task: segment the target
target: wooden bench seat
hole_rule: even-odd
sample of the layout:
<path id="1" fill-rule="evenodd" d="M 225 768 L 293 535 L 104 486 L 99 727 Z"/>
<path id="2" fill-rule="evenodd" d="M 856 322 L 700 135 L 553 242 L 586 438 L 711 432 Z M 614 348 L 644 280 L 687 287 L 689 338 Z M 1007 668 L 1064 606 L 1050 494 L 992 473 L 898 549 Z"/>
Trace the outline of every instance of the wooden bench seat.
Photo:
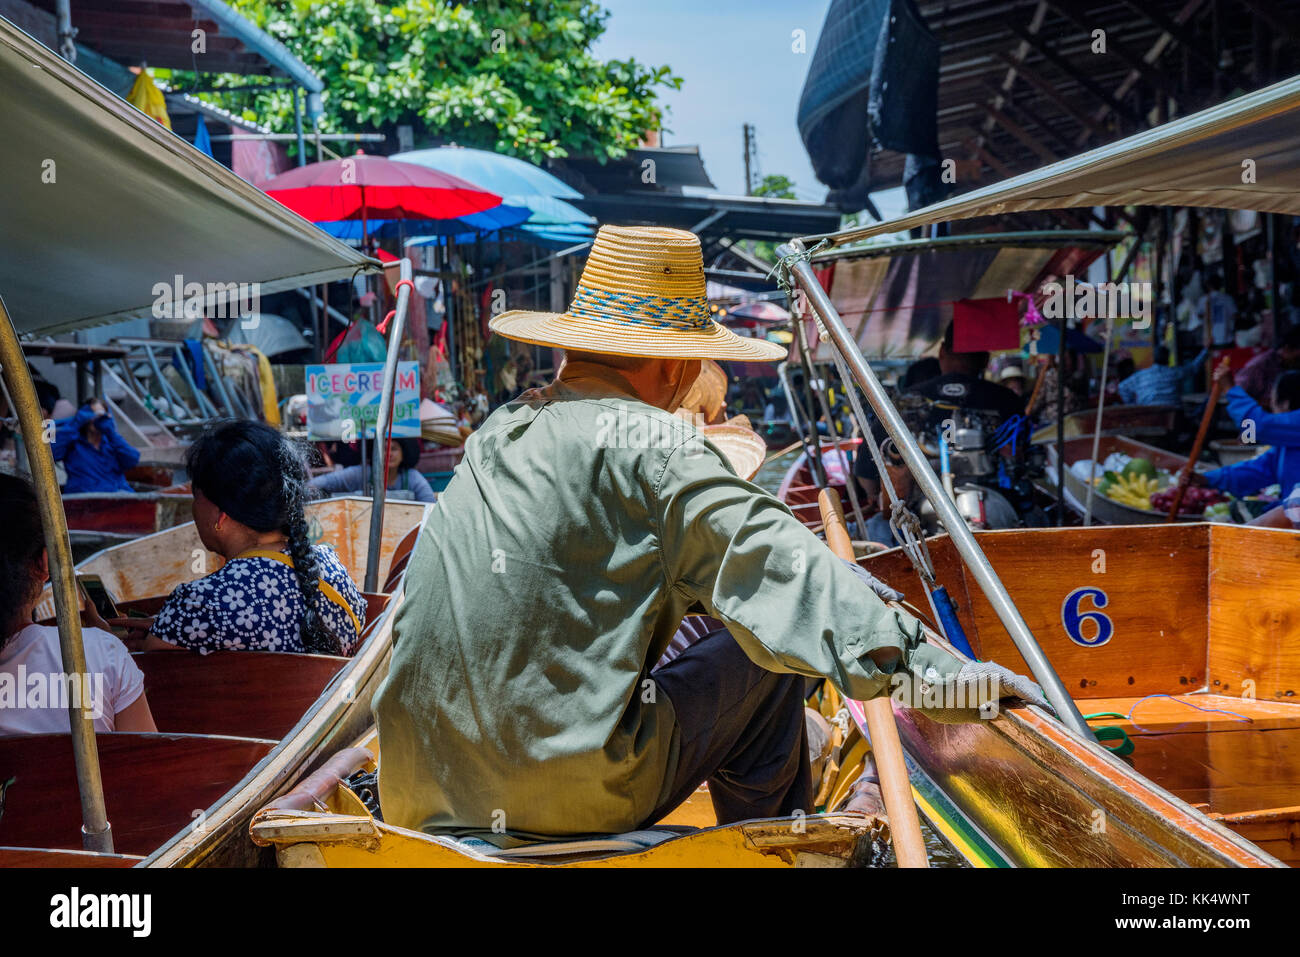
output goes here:
<path id="1" fill-rule="evenodd" d="M 201 655 L 178 651 L 153 651 L 132 655 L 145 675 L 145 690 L 158 731 L 193 734 L 216 734 L 275 740 L 283 738 L 298 722 L 348 660 L 342 657 L 273 652 L 231 651 Z"/>
<path id="2" fill-rule="evenodd" d="M 96 736 L 106 803 L 116 853 L 147 855 L 184 828 L 201 825 L 200 814 L 222 796 L 272 749 L 275 742 L 248 738 L 183 735 L 109 733 Z M 0 846 L 14 848 L 81 849 L 81 811 L 70 734 L 0 737 L 0 780 L 16 779 L 7 790 L 4 813 L 0 820 Z"/>

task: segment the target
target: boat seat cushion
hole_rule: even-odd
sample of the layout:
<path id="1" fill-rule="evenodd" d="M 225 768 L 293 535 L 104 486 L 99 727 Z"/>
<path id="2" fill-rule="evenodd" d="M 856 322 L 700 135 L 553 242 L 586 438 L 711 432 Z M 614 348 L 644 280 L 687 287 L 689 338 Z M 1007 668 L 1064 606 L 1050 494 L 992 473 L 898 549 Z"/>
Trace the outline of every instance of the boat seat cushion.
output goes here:
<path id="1" fill-rule="evenodd" d="M 604 855 L 645 850 L 668 840 L 695 832 L 697 828 L 673 826 L 627 832 L 600 837 L 564 841 L 535 843 L 507 849 L 501 849 L 481 839 L 472 837 L 459 839 L 458 843 L 480 854 L 505 860 L 596 854 Z"/>

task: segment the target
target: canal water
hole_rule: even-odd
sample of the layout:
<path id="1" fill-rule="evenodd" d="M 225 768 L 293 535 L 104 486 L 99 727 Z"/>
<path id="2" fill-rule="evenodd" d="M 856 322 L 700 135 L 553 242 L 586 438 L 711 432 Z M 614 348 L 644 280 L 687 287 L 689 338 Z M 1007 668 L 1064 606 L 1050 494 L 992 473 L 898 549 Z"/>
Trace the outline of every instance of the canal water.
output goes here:
<path id="1" fill-rule="evenodd" d="M 962 858 L 948 847 L 929 827 L 923 819 L 922 825 L 931 867 L 959 868 L 969 866 Z M 797 449 L 783 456 L 767 461 L 755 476 L 754 482 L 776 495 L 786 471 L 793 465 L 800 453 Z M 897 864 L 891 846 L 879 865 L 885 867 L 892 867 Z"/>

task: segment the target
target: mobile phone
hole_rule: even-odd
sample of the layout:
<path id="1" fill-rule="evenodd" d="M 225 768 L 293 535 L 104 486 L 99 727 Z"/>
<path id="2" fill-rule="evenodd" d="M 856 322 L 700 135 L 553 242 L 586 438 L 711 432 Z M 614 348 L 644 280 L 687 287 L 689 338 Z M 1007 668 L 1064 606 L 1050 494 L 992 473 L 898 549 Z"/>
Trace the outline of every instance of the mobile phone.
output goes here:
<path id="1" fill-rule="evenodd" d="M 99 576 L 82 574 L 77 576 L 78 583 L 84 595 L 94 605 L 100 616 L 105 620 L 121 617 L 114 600 Z"/>

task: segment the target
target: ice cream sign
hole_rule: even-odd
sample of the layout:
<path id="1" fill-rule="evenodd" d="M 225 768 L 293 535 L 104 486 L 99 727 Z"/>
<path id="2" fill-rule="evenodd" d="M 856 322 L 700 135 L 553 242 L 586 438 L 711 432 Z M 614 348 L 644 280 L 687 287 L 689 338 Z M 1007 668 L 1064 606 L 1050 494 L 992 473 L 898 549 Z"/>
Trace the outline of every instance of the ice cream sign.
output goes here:
<path id="1" fill-rule="evenodd" d="M 310 365 L 305 368 L 306 391 L 308 400 L 307 426 L 310 439 L 326 441 L 374 438 L 383 387 L 383 363 L 354 363 L 350 364 Z M 419 407 L 419 367 L 416 361 L 398 362 L 392 416 L 392 436 L 397 437 L 420 437 Z"/>

